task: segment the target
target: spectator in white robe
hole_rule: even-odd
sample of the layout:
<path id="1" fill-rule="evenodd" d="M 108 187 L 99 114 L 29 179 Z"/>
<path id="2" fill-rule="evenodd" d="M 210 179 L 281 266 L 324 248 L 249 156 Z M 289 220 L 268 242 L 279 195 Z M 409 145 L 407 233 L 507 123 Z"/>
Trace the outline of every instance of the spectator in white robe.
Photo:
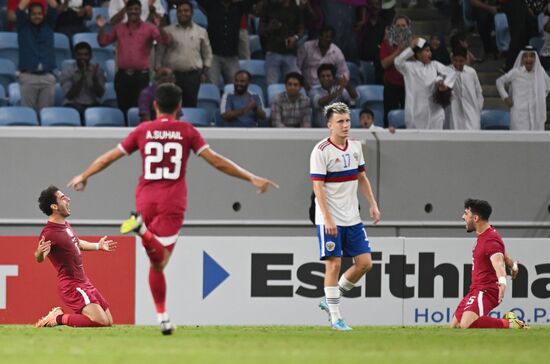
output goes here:
<path id="1" fill-rule="evenodd" d="M 428 42 L 422 38 L 415 38 L 411 43 L 411 47 L 405 49 L 400 55 L 395 58 L 394 63 L 398 71 L 403 75 L 405 82 L 405 121 L 407 128 L 422 129 L 443 129 L 445 118 L 445 113 L 443 107 L 434 101 L 433 96 L 434 91 L 437 87 L 441 92 L 453 88 L 455 73 L 450 67 L 445 66 L 438 62 L 431 60 L 431 51 Z M 408 61 L 413 55 L 415 60 Z"/>
<path id="2" fill-rule="evenodd" d="M 480 130 L 480 116 L 484 101 L 482 93 L 482 89 L 476 71 L 471 67 L 466 65 L 468 57 L 468 50 L 463 47 L 458 47 L 453 49 L 451 58 L 452 64 L 451 68 L 456 72 L 456 78 L 453 89 L 450 108 L 448 108 L 449 124 L 450 129 L 465 130 Z"/>
<path id="3" fill-rule="evenodd" d="M 546 73 L 540 62 L 536 50 L 530 46 L 526 46 L 519 54 L 516 59 L 514 66 L 510 71 L 496 80 L 496 87 L 501 97 L 510 109 L 510 130 L 524 130 L 543 131 L 546 119 L 546 97 L 550 90 L 550 78 Z"/>

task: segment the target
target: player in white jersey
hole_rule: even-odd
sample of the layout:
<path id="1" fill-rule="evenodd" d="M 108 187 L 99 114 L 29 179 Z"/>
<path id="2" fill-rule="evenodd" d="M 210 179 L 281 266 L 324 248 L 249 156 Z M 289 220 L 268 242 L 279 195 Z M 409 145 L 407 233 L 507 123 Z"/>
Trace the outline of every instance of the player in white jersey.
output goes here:
<path id="1" fill-rule="evenodd" d="M 313 182 L 316 208 L 315 220 L 320 248 L 320 258 L 325 261 L 325 276 L 324 285 L 325 297 L 318 306 L 328 313 L 332 328 L 336 330 L 352 330 L 342 319 L 339 307 L 341 294 L 351 290 L 363 275 L 372 268 L 371 251 L 367 234 L 360 217 L 357 190 L 358 186 L 370 205 L 369 214 L 376 224 L 380 219 L 380 212 L 369 181 L 365 173 L 365 163 L 360 142 L 348 138 L 351 126 L 349 107 L 342 103 L 333 103 L 324 109 L 330 132 L 330 137 L 321 141 L 313 148 L 310 159 L 310 177 Z M 354 264 L 338 280 L 342 256 L 353 256 Z"/>

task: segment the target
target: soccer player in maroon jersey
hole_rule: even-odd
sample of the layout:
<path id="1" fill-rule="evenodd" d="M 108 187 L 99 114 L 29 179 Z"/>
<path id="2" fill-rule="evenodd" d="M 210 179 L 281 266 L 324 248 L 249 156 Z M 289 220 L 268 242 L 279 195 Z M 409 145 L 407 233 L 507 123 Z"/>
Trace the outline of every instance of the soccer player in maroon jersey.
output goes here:
<path id="1" fill-rule="evenodd" d="M 48 222 L 42 231 L 38 247 L 34 254 L 37 262 L 42 263 L 47 256 L 57 271 L 59 295 L 64 303 L 76 313 L 74 314 L 65 314 L 60 307 L 55 307 L 35 324 L 36 327 L 51 327 L 59 325 L 64 325 L 76 327 L 103 327 L 112 325 L 113 319 L 107 302 L 96 288 L 90 282 L 84 271 L 81 255 L 81 251 L 101 250 L 110 252 L 116 249 L 117 243 L 104 236 L 96 244 L 79 239 L 66 219 L 70 214 L 70 198 L 62 193 L 57 187 L 52 185 L 41 192 L 38 200 L 40 209 L 48 216 Z"/>
<path id="2" fill-rule="evenodd" d="M 451 327 L 456 328 L 500 328 L 505 329 L 512 328 L 521 329 L 529 327 L 511 312 L 506 313 L 502 319 L 488 316 L 489 312 L 502 302 L 507 283 L 506 274 L 506 266 L 510 268 L 512 279 L 516 277 L 518 270 L 517 264 L 506 254 L 503 240 L 497 231 L 489 222 L 489 218 L 492 212 L 492 208 L 488 202 L 483 200 L 467 199 L 464 205 L 464 212 L 462 216 L 467 232 L 477 232 L 477 241 L 473 251 L 472 280 L 469 291 L 458 305 L 452 320 Z"/>
<path id="3" fill-rule="evenodd" d="M 151 263 L 149 274 L 149 283 L 161 328 L 161 332 L 166 335 L 171 334 L 174 328 L 166 311 L 166 283 L 163 271 L 173 250 L 183 221 L 187 200 L 187 192 L 185 176 L 187 160 L 191 151 L 203 158 L 215 168 L 229 175 L 248 181 L 261 193 L 266 192 L 270 186 L 279 188 L 274 182 L 255 175 L 240 167 L 235 163 L 212 150 L 192 124 L 177 120 L 177 114 L 181 107 L 182 92 L 178 86 L 171 84 L 163 84 L 156 91 L 154 106 L 158 117 L 154 121 L 142 123 L 131 132 L 119 145 L 100 156 L 83 172 L 72 179 L 67 185 L 78 191 L 84 190 L 89 177 L 102 171 L 115 161 L 139 149 L 142 159 L 142 174 L 136 189 L 136 212 L 121 225 L 121 233 L 134 232 L 140 236 Z"/>

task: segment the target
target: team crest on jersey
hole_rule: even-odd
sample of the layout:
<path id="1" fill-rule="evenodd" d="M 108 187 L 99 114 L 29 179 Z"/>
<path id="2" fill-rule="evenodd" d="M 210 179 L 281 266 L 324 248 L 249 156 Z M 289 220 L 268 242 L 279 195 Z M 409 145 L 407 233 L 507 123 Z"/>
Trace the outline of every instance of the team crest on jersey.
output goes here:
<path id="1" fill-rule="evenodd" d="M 353 153 L 354 160 L 355 159 L 358 163 L 359 159 L 359 154 L 357 153 Z"/>
<path id="2" fill-rule="evenodd" d="M 336 244 L 334 242 L 330 241 L 329 241 L 325 243 L 326 249 L 327 251 L 332 252 L 335 248 Z"/>

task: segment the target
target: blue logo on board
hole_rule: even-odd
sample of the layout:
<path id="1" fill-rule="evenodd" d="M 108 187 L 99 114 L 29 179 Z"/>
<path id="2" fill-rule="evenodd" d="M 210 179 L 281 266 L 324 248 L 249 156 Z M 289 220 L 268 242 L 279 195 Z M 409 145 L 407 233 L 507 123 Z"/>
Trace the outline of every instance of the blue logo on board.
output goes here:
<path id="1" fill-rule="evenodd" d="M 229 273 L 220 265 L 208 254 L 203 250 L 203 300 L 225 280 L 229 277 Z"/>

